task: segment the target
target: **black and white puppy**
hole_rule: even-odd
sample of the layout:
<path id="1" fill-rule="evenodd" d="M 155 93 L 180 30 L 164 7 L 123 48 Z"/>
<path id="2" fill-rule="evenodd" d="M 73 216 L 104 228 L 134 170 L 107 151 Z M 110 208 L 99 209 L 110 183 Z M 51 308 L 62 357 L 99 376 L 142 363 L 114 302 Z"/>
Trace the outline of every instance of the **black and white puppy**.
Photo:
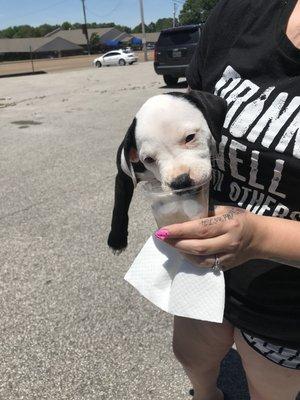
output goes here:
<path id="1" fill-rule="evenodd" d="M 215 138 L 220 135 L 226 114 L 227 105 L 225 100 L 209 93 L 197 91 L 191 91 L 187 93 L 173 92 L 152 97 L 139 110 L 129 128 L 117 152 L 117 165 L 118 171 L 115 183 L 115 200 L 110 234 L 108 240 L 108 245 L 115 251 L 122 251 L 127 247 L 128 226 L 128 211 L 134 189 L 138 182 L 156 179 L 161 182 L 163 189 L 178 189 L 200 184 L 212 175 L 211 156 Z"/>

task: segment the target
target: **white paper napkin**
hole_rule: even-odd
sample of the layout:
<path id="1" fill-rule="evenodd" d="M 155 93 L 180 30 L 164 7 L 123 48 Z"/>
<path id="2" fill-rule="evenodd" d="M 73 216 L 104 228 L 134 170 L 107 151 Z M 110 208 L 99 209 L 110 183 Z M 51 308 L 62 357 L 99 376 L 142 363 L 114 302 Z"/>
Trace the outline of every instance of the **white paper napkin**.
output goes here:
<path id="1" fill-rule="evenodd" d="M 211 268 L 203 268 L 197 267 L 182 257 L 179 252 L 162 241 L 154 237 L 150 237 L 136 258 L 125 276 L 125 280 L 138 290 L 143 296 L 161 309 L 171 314 L 195 319 L 221 323 L 223 319 L 225 299 L 225 288 L 224 277 L 222 272 L 215 273 Z"/>

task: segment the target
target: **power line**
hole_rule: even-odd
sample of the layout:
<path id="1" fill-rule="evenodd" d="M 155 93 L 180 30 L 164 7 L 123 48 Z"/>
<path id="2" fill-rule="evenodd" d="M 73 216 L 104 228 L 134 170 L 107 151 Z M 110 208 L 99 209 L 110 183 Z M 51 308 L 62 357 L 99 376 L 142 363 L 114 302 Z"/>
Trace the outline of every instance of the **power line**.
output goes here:
<path id="1" fill-rule="evenodd" d="M 15 19 L 25 18 L 25 17 L 40 13 L 41 13 L 48 10 L 56 7 L 57 6 L 67 2 L 71 0 L 61 0 L 61 1 L 54 3 L 53 4 L 41 9 L 37 10 L 34 11 L 26 14 L 14 16 L 14 20 Z"/>
<path id="2" fill-rule="evenodd" d="M 98 14 L 92 10 L 88 7 L 85 8 L 90 12 L 88 13 L 90 13 L 100 18 L 106 17 L 114 13 L 119 7 L 123 1 L 124 0 L 119 0 L 115 7 L 109 12 L 101 15 L 102 14 Z"/>

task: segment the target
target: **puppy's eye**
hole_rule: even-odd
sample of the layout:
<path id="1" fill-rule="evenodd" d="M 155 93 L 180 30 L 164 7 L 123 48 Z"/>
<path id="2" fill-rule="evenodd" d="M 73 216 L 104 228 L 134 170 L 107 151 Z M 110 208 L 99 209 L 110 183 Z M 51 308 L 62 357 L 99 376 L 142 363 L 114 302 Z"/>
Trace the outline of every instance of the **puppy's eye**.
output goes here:
<path id="1" fill-rule="evenodd" d="M 144 160 L 144 162 L 148 163 L 146 164 L 151 164 L 155 162 L 155 161 L 156 160 L 151 157 L 146 157 Z"/>
<path id="2" fill-rule="evenodd" d="M 195 134 L 191 134 L 187 136 L 185 140 L 185 143 L 191 142 L 193 139 L 194 141 L 194 139 L 196 135 Z"/>

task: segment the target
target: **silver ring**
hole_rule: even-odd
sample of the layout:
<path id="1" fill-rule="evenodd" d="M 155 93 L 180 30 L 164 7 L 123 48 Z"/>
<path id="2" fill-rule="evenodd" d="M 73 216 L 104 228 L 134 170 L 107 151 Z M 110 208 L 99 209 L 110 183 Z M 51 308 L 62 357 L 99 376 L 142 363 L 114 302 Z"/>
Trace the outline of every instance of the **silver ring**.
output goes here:
<path id="1" fill-rule="evenodd" d="M 215 254 L 215 260 L 214 264 L 212 268 L 214 272 L 220 272 L 222 270 L 219 259 Z"/>

